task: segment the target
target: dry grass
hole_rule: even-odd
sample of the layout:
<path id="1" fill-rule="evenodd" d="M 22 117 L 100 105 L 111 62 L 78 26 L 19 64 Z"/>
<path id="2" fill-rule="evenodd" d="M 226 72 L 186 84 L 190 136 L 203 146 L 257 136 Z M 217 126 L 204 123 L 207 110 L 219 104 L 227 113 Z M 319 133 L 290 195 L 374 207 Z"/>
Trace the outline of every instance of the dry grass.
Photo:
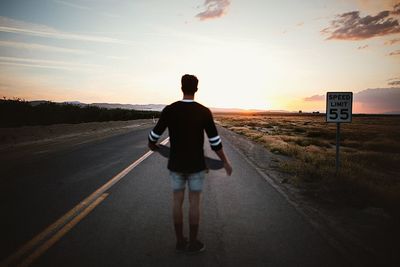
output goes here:
<path id="1" fill-rule="evenodd" d="M 217 114 L 216 118 L 222 126 L 234 131 L 262 144 L 273 153 L 284 155 L 294 160 L 283 161 L 280 170 L 289 173 L 292 178 L 291 183 L 300 185 L 309 184 L 317 185 L 329 194 L 336 196 L 338 200 L 364 206 L 373 206 L 382 207 L 389 211 L 397 211 L 400 199 L 400 116 L 354 116 L 352 124 L 341 124 L 341 168 L 339 174 L 335 176 L 335 145 L 336 125 L 325 123 L 325 117 L 320 115 L 292 114 L 271 114 L 229 115 Z"/>

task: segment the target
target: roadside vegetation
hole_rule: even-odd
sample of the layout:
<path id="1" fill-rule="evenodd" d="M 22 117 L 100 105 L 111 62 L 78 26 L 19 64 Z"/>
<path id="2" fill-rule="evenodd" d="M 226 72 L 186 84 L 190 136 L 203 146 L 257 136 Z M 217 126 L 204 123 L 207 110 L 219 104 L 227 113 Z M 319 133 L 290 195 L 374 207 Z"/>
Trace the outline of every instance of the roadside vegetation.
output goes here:
<path id="1" fill-rule="evenodd" d="M 119 109 L 111 109 L 101 108 L 94 106 L 82 106 L 71 104 L 63 104 L 51 102 L 47 102 L 36 105 L 35 106 L 28 102 L 20 99 L 5 99 L 0 100 L 0 127 L 15 127 L 33 125 L 47 125 L 63 123 L 73 124 L 87 122 L 121 121 L 140 119 L 146 119 L 160 116 L 160 112 Z"/>
<path id="2" fill-rule="evenodd" d="M 279 170 L 288 174 L 290 183 L 308 190 L 311 196 L 326 200 L 327 203 L 334 204 L 353 205 L 361 208 L 368 207 L 379 207 L 394 215 L 399 216 L 400 189 L 400 116 L 371 116 L 367 115 L 353 116 L 353 123 L 341 124 L 341 136 L 340 147 L 341 167 L 337 176 L 335 172 L 335 146 L 336 124 L 325 123 L 325 116 L 309 114 L 249 114 L 225 115 L 221 114 L 215 116 L 221 125 L 233 131 L 243 135 L 263 145 L 272 152 L 278 155 L 280 159 Z"/>

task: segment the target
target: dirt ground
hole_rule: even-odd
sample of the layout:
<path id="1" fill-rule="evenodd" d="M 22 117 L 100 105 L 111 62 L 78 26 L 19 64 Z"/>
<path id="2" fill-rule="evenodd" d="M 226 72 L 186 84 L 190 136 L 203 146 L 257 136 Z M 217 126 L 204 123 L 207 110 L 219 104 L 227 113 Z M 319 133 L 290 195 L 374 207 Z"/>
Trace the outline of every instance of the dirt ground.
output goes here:
<path id="1" fill-rule="evenodd" d="M 400 262 L 400 258 L 398 252 L 400 247 L 398 242 L 400 235 L 397 218 L 393 218 L 382 209 L 374 207 L 359 208 L 351 206 L 338 205 L 325 201 L 322 196 L 312 194 L 313 190 L 307 187 L 307 183 L 301 186 L 292 184 L 286 181 L 290 180 L 289 174 L 281 172 L 279 169 L 280 162 L 291 159 L 281 155 L 274 154 L 258 143 L 232 131 L 219 127 L 222 136 L 228 139 L 240 153 L 242 153 L 255 167 L 277 190 L 283 194 L 286 198 L 330 243 L 333 246 L 347 256 L 353 258 L 353 262 L 357 262 L 357 259 L 361 257 L 370 257 L 375 263 L 377 259 L 382 259 L 382 263 L 385 262 L 394 267 Z M 381 266 L 387 266 L 386 263 Z"/>

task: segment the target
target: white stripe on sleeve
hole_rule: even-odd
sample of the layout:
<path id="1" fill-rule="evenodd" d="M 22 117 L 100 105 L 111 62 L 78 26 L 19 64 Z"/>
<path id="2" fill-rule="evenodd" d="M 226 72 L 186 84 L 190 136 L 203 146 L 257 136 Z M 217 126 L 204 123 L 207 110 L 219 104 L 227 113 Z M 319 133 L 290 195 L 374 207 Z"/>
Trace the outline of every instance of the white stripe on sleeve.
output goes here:
<path id="1" fill-rule="evenodd" d="M 221 142 L 221 140 L 216 141 L 218 142 L 212 143 L 210 141 L 210 145 L 213 146 L 218 146 Z"/>
<path id="2" fill-rule="evenodd" d="M 209 142 L 214 142 L 220 139 L 220 137 L 218 134 L 217 136 L 210 138 L 209 137 Z"/>
<path id="3" fill-rule="evenodd" d="M 154 131 L 152 131 L 150 132 L 153 137 L 159 139 L 161 136 L 154 133 Z"/>

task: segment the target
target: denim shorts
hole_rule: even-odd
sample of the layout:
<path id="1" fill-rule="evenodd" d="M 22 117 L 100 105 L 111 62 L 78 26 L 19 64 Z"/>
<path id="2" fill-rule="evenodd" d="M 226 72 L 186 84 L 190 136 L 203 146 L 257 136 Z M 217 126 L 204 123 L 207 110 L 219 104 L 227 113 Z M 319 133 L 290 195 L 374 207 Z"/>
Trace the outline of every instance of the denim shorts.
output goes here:
<path id="1" fill-rule="evenodd" d="M 180 191 L 185 190 L 186 184 L 187 181 L 188 185 L 189 191 L 194 192 L 202 192 L 205 175 L 206 171 L 202 171 L 194 173 L 182 173 L 170 171 L 170 174 L 173 191 L 176 192 Z"/>

